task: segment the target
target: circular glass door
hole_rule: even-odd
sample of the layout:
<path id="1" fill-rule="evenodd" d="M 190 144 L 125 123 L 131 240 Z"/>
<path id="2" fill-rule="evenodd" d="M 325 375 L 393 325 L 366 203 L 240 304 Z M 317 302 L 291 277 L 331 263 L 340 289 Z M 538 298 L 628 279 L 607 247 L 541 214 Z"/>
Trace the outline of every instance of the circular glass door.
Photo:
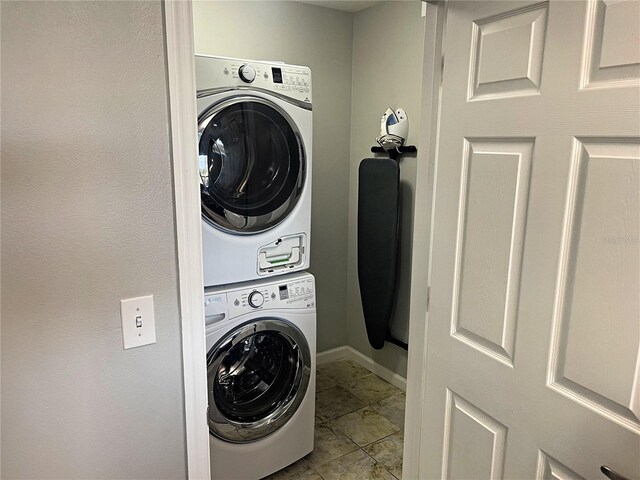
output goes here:
<path id="1" fill-rule="evenodd" d="M 204 112 L 199 119 L 199 166 L 201 190 L 201 201 L 203 218 L 214 227 L 233 233 L 255 233 L 269 229 L 283 220 L 295 206 L 302 192 L 305 170 L 305 154 L 301 137 L 293 122 L 283 110 L 275 104 L 257 97 L 244 96 L 232 98 L 214 105 Z"/>
<path id="2" fill-rule="evenodd" d="M 287 321 L 276 319 L 262 319 L 242 325 L 229 333 L 211 349 L 208 355 L 208 397 L 209 401 L 208 418 L 210 432 L 224 440 L 236 443 L 252 442 L 271 434 L 287 422 L 296 411 L 305 395 L 309 383 L 311 362 L 309 346 L 299 329 Z"/>

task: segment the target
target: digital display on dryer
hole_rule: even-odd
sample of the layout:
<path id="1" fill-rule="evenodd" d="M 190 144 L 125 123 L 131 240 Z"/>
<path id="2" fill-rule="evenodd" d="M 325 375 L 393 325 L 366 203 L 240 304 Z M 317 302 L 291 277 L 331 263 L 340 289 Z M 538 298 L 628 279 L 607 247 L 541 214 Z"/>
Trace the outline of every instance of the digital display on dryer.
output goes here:
<path id="1" fill-rule="evenodd" d="M 282 84 L 283 83 L 282 72 L 280 68 L 277 68 L 273 67 L 272 70 L 273 82 L 276 83 Z"/>
<path id="2" fill-rule="evenodd" d="M 280 300 L 284 300 L 289 298 L 289 294 L 288 290 L 287 285 L 281 285 L 280 287 L 279 285 L 279 290 Z"/>

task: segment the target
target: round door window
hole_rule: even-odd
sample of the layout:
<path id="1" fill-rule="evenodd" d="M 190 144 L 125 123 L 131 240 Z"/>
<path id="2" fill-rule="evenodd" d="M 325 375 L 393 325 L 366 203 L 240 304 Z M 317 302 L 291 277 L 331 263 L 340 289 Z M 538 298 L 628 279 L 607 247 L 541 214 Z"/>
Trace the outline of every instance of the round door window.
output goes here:
<path id="1" fill-rule="evenodd" d="M 236 97 L 230 100 L 214 105 L 199 118 L 199 163 L 201 190 L 202 215 L 212 226 L 236 233 L 254 233 L 271 228 L 284 219 L 295 206 L 301 194 L 304 182 L 305 162 L 304 150 L 301 138 L 293 122 L 284 111 L 276 105 L 256 97 Z"/>
<path id="2" fill-rule="evenodd" d="M 276 319 L 266 319 L 245 324 L 230 333 L 211 349 L 208 358 L 209 430 L 215 435 L 227 441 L 238 443 L 255 441 L 272 433 L 286 423 L 296 411 L 306 392 L 310 377 L 310 353 L 308 344 L 299 329 L 289 322 Z"/>

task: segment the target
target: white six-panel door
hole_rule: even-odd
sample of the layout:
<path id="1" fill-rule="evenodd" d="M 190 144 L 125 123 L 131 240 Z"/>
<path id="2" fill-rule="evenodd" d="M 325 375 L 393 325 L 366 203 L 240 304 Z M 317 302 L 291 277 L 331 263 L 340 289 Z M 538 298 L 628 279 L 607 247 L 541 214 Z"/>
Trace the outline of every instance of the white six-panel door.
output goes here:
<path id="1" fill-rule="evenodd" d="M 603 464 L 627 478 L 640 480 L 640 2 L 607 0 L 535 2 L 450 2 L 447 7 L 440 123 L 435 178 L 435 198 L 423 424 L 421 428 L 420 478 L 598 479 Z"/>

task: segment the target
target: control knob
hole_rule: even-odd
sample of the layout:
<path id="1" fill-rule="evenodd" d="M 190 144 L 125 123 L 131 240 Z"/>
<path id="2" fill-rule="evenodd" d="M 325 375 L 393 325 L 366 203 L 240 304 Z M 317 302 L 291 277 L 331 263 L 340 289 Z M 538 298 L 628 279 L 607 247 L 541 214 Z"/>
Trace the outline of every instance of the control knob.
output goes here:
<path id="1" fill-rule="evenodd" d="M 258 291 L 254 291 L 249 295 L 248 300 L 248 302 L 250 306 L 254 308 L 258 308 L 262 306 L 264 302 L 264 298 L 263 294 Z"/>
<path id="2" fill-rule="evenodd" d="M 240 77 L 244 82 L 249 83 L 253 82 L 256 76 L 256 72 L 254 68 L 247 64 L 245 64 L 240 67 L 238 72 Z"/>

